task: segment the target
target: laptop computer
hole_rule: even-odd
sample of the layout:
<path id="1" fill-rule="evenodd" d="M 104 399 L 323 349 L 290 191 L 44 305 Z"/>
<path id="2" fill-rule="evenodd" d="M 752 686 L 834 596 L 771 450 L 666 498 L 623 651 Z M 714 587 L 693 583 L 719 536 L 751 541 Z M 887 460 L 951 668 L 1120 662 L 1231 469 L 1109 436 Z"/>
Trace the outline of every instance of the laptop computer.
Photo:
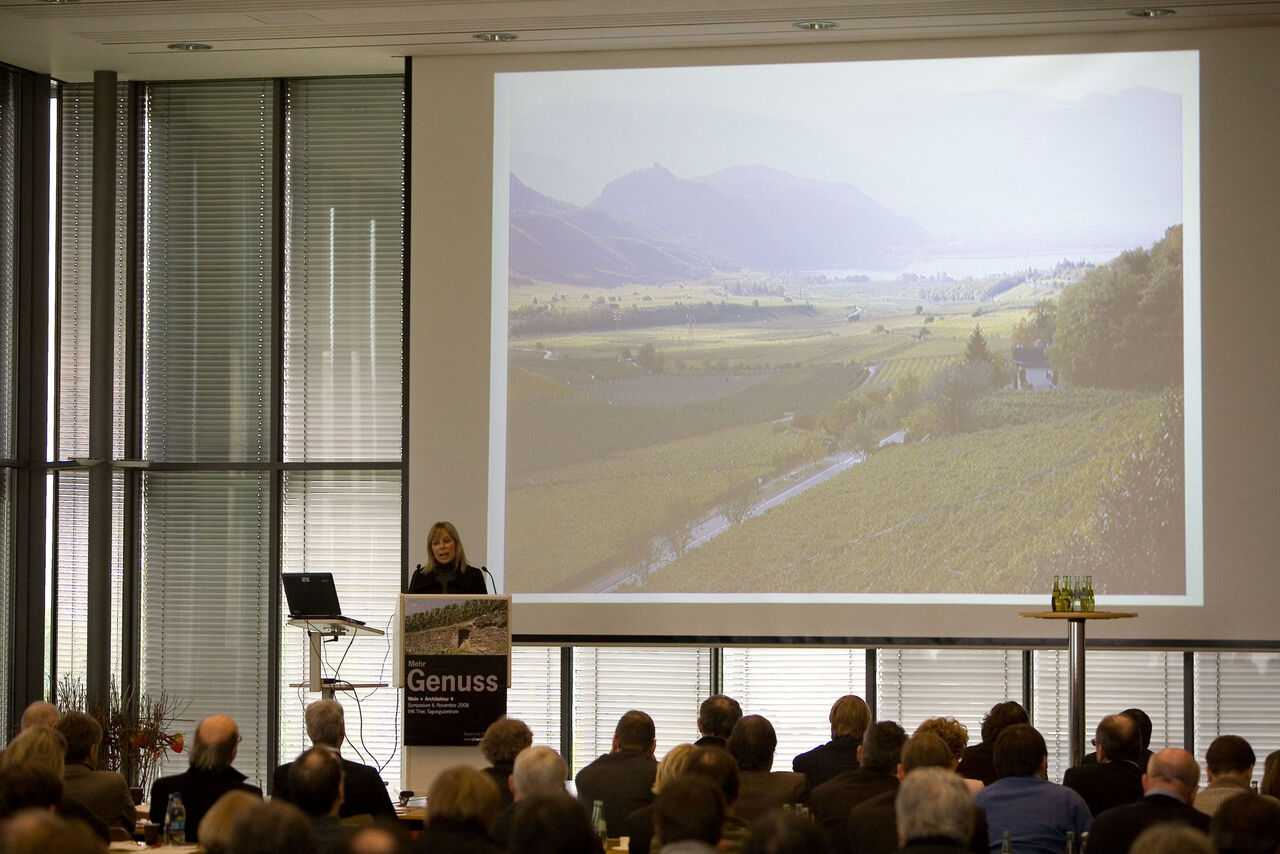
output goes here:
<path id="1" fill-rule="evenodd" d="M 282 573 L 284 590 L 289 610 L 289 619 L 340 620 L 364 626 L 364 622 L 342 615 L 332 574 L 327 572 L 315 572 L 311 573 Z"/>

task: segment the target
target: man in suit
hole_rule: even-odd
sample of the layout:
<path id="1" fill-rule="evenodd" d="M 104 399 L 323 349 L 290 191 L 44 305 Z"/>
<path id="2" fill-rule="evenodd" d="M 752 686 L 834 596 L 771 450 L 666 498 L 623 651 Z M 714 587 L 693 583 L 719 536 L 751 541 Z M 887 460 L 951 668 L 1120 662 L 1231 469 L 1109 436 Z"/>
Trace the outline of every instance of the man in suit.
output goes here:
<path id="1" fill-rule="evenodd" d="M 793 759 L 793 770 L 804 774 L 812 789 L 843 772 L 856 770 L 858 765 L 857 750 L 862 735 L 871 719 L 869 708 L 863 699 L 855 695 L 846 695 L 839 698 L 832 706 L 829 714 L 831 741 L 799 755 Z"/>
<path id="2" fill-rule="evenodd" d="M 230 716 L 218 714 L 204 719 L 197 726 L 189 757 L 189 768 L 185 773 L 158 778 L 152 785 L 149 819 L 161 825 L 164 821 L 170 794 L 180 793 L 186 815 L 186 835 L 189 843 L 198 842 L 198 826 L 205 813 L 223 794 L 234 789 L 243 789 L 260 796 L 262 791 L 257 787 L 245 783 L 246 775 L 232 767 L 241 738 L 236 722 Z"/>
<path id="3" fill-rule="evenodd" d="M 1142 780 L 1144 796 L 1136 802 L 1116 807 L 1097 816 L 1090 831 L 1088 846 L 1090 854 L 1126 854 L 1134 841 L 1144 830 L 1157 824 L 1176 823 L 1190 826 L 1206 833 L 1210 827 L 1208 817 L 1191 806 L 1200 778 L 1200 769 L 1191 753 L 1177 748 L 1168 748 L 1153 755 Z"/>
<path id="4" fill-rule="evenodd" d="M 859 763 L 857 770 L 844 772 L 815 788 L 810 797 L 809 806 L 815 821 L 823 830 L 827 837 L 833 854 L 849 854 L 851 848 L 848 827 L 848 818 L 852 808 L 886 791 L 896 791 L 899 783 L 896 773 L 906 735 L 897 723 L 890 721 L 876 721 L 867 726 L 857 752 Z"/>
<path id="5" fill-rule="evenodd" d="M 1119 713 L 1130 718 L 1138 725 L 1141 735 L 1141 750 L 1138 762 L 1139 768 L 1145 773 L 1147 763 L 1153 753 L 1150 749 L 1150 744 L 1153 733 L 1153 724 L 1150 718 L 1141 708 L 1129 708 Z M 1099 761 L 1095 752 L 1090 752 L 1083 758 L 1083 764 L 1092 764 Z"/>
<path id="6" fill-rule="evenodd" d="M 338 815 L 343 818 L 360 815 L 383 816 L 390 819 L 395 819 L 395 811 L 386 786 L 376 769 L 343 758 L 344 798 Z M 305 711 L 306 730 L 313 745 L 327 747 L 340 755 L 340 749 L 345 739 L 344 709 L 336 699 L 321 699 L 310 704 Z M 275 770 L 272 783 L 273 798 L 293 802 L 289 773 L 292 763 L 285 763 Z"/>
<path id="7" fill-rule="evenodd" d="M 740 787 L 734 810 L 736 818 L 749 824 L 756 818 L 775 808 L 805 802 L 809 795 L 809 786 L 803 774 L 792 772 L 773 772 L 772 768 L 777 744 L 776 733 L 770 721 L 759 714 L 742 717 L 735 726 L 728 740 L 728 751 L 738 763 Z"/>
<path id="8" fill-rule="evenodd" d="M 531 797 L 561 795 L 565 793 L 565 786 L 568 775 L 567 765 L 555 750 L 547 746 L 537 745 L 525 748 L 515 758 L 509 784 L 512 800 L 499 814 L 491 834 L 503 849 L 509 848 L 515 813 L 520 802 Z"/>
<path id="9" fill-rule="evenodd" d="M 343 763 L 336 751 L 329 746 L 315 745 L 289 765 L 287 774 L 293 803 L 305 813 L 315 835 L 317 851 L 329 851 L 343 833 L 343 826 L 338 818 L 340 807 L 344 799 Z"/>
<path id="10" fill-rule="evenodd" d="M 55 728 L 66 740 L 64 780 L 64 796 L 80 803 L 108 826 L 124 828 L 131 838 L 136 829 L 137 812 L 125 778 L 118 771 L 96 770 L 103 733 L 101 725 L 91 716 L 82 712 L 72 711 L 61 717 Z"/>
<path id="11" fill-rule="evenodd" d="M 740 704 L 734 699 L 719 693 L 708 698 L 700 704 L 697 726 L 700 737 L 694 744 L 699 747 L 726 747 L 728 738 L 734 727 L 743 715 Z"/>
<path id="12" fill-rule="evenodd" d="M 575 778 L 578 797 L 590 811 L 595 800 L 601 800 L 609 836 L 620 836 L 628 814 L 654 801 L 652 788 L 657 772 L 655 727 L 651 717 L 642 711 L 630 710 L 621 717 L 615 729 L 610 753 L 604 754 L 582 769 Z"/>
<path id="13" fill-rule="evenodd" d="M 851 849 L 858 854 L 896 854 L 900 842 L 895 810 L 895 800 L 902 787 L 897 790 L 888 790 L 850 808 L 847 820 Z M 906 741 L 903 746 L 896 776 L 903 781 L 921 769 L 938 768 L 950 771 L 954 758 L 949 746 L 935 733 L 917 731 L 916 735 Z M 971 837 L 964 842 L 972 854 L 986 854 L 988 846 L 988 833 L 985 812 L 971 803 L 973 814 Z"/>
<path id="14" fill-rule="evenodd" d="M 895 798 L 895 815 L 901 851 L 905 854 L 967 854 L 974 829 L 974 802 L 962 779 L 948 768 L 920 768 L 905 776 Z"/>
<path id="15" fill-rule="evenodd" d="M 1137 723 L 1127 715 L 1119 714 L 1104 717 L 1097 726 L 1094 743 L 1097 751 L 1097 762 L 1068 768 L 1064 776 L 1063 784 L 1079 793 L 1095 816 L 1107 809 L 1136 801 L 1143 795 L 1142 774 L 1139 764 L 1141 753 L 1141 734 Z"/>

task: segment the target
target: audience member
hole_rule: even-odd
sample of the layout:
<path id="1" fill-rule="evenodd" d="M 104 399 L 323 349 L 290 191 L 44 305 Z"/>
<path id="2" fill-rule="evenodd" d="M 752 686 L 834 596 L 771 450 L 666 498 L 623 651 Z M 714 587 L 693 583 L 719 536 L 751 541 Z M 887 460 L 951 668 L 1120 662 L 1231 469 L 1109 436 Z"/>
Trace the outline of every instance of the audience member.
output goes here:
<path id="1" fill-rule="evenodd" d="M 82 821 L 103 841 L 109 841 L 109 833 L 107 824 L 79 801 L 66 795 L 63 780 L 65 769 L 66 739 L 58 732 L 45 726 L 34 726 L 19 732 L 0 756 L 0 768 L 11 765 L 37 767 L 45 769 L 60 781 L 58 800 L 53 803 L 59 815 L 64 818 Z"/>
<path id="2" fill-rule="evenodd" d="M 804 774 L 810 787 L 814 788 L 842 772 L 857 770 L 857 748 L 863 733 L 871 720 L 870 709 L 862 698 L 852 694 L 839 697 L 831 707 L 829 715 L 831 737 L 830 741 L 793 758 L 793 770 Z"/>
<path id="3" fill-rule="evenodd" d="M 1212 817 L 1225 801 L 1237 795 L 1248 791 L 1256 759 L 1254 752 L 1248 741 L 1238 735 L 1221 735 L 1212 741 L 1206 754 L 1206 763 L 1208 783 L 1195 797 L 1193 804 L 1195 808 Z"/>
<path id="4" fill-rule="evenodd" d="M 809 795 L 809 787 L 804 774 L 793 772 L 773 772 L 772 768 L 777 744 L 776 732 L 768 719 L 758 715 L 748 715 L 739 720 L 728 739 L 727 748 L 738 764 L 740 781 L 738 798 L 734 808 L 736 817 L 747 824 L 773 808 L 805 802 Z"/>
<path id="5" fill-rule="evenodd" d="M 742 718 L 743 714 L 740 704 L 733 698 L 719 693 L 704 700 L 700 706 L 697 724 L 700 738 L 693 744 L 698 747 L 709 746 L 726 747 L 728 738 L 737 722 Z"/>
<path id="6" fill-rule="evenodd" d="M 100 722 L 84 712 L 70 711 L 59 720 L 56 729 L 66 741 L 64 780 L 64 796 L 78 801 L 109 827 L 120 827 L 128 834 L 125 838 L 131 838 L 137 826 L 137 811 L 126 780 L 118 771 L 96 770 L 103 733 Z"/>
<path id="7" fill-rule="evenodd" d="M 229 791 L 220 797 L 206 812 L 196 829 L 201 849 L 207 854 L 234 854 L 233 839 L 235 824 L 245 811 L 261 803 L 262 799 L 248 791 L 238 789 Z"/>
<path id="8" fill-rule="evenodd" d="M 1097 724 L 1095 740 L 1097 762 L 1070 767 L 1064 774 L 1063 784 L 1080 794 L 1095 817 L 1104 810 L 1136 801 L 1143 796 L 1142 771 L 1139 764 L 1141 756 L 1141 737 L 1139 727 L 1132 718 L 1119 714 L 1105 717 Z"/>
<path id="9" fill-rule="evenodd" d="M 974 802 L 961 778 L 947 767 L 918 768 L 904 777 L 895 799 L 895 815 L 901 850 L 907 854 L 967 854 L 974 829 Z"/>
<path id="10" fill-rule="evenodd" d="M 198 830 L 200 821 L 209 808 L 226 792 L 241 788 L 261 797 L 261 789 L 245 783 L 246 775 L 232 767 L 240 741 L 238 726 L 231 717 L 219 714 L 206 718 L 197 726 L 189 756 L 189 769 L 183 773 L 159 778 L 152 785 L 149 817 L 152 822 L 163 823 L 170 794 L 180 793 L 185 810 L 188 842 L 198 842 Z"/>
<path id="11" fill-rule="evenodd" d="M 719 789 L 725 805 L 725 818 L 721 828 L 721 835 L 717 847 L 721 854 L 738 854 L 749 826 L 735 815 L 735 808 L 740 788 L 740 776 L 737 762 L 726 749 L 715 747 L 697 747 L 686 760 L 683 773 L 699 775 L 708 779 Z"/>
<path id="12" fill-rule="evenodd" d="M 517 799 L 510 841 L 507 851 L 511 854 L 600 854 L 602 849 L 584 806 L 562 789 L 558 792 L 532 795 L 523 799 Z"/>
<path id="13" fill-rule="evenodd" d="M 1264 762 L 1264 772 L 1259 791 L 1262 794 L 1280 798 L 1280 749 L 1269 753 Z"/>
<path id="14" fill-rule="evenodd" d="M 341 757 L 340 750 L 346 738 L 343 706 L 337 700 L 323 699 L 309 704 L 304 715 L 307 733 L 313 745 L 327 747 L 339 753 L 343 767 L 344 787 L 344 799 L 339 814 L 340 819 L 361 815 L 382 816 L 394 820 L 396 813 L 385 783 L 376 769 Z M 292 801 L 288 778 L 291 763 L 285 763 L 275 769 L 272 782 L 272 799 Z M 502 785 L 505 791 L 505 779 Z"/>
<path id="15" fill-rule="evenodd" d="M 622 716 L 615 730 L 611 752 L 601 756 L 582 769 L 575 778 L 578 796 L 589 811 L 596 800 L 602 801 L 609 836 L 621 836 L 627 815 L 654 800 L 652 788 L 657 772 L 655 729 L 650 715 L 633 709 Z"/>
<path id="16" fill-rule="evenodd" d="M 629 850 L 631 854 L 648 854 L 653 833 L 653 804 L 648 804 L 626 815 L 620 836 L 629 837 Z M 677 745 L 667 752 L 659 763 L 652 790 L 656 797 L 665 784 L 682 772 L 690 754 L 698 749 L 694 745 L 686 743 Z"/>
<path id="17" fill-rule="evenodd" d="M 505 806 L 498 815 L 491 835 L 500 847 L 506 847 L 509 842 L 517 804 L 526 798 L 543 795 L 566 794 L 565 785 L 568 776 L 566 763 L 552 748 L 545 746 L 532 746 L 520 752 L 513 764 L 510 786 L 513 796 L 513 802 Z"/>
<path id="18" fill-rule="evenodd" d="M 1211 820 L 1210 834 L 1214 845 L 1220 854 L 1276 854 L 1280 849 L 1280 804 L 1273 799 L 1251 792 L 1245 792 L 1226 800 L 1219 806 Z"/>
<path id="19" fill-rule="evenodd" d="M 992 852 L 999 852 L 1004 831 L 1010 832 L 1014 850 L 1022 854 L 1060 854 L 1068 831 L 1074 832 L 1078 840 L 1091 827 L 1092 816 L 1085 801 L 1073 790 L 1045 780 L 1048 756 L 1046 744 L 1040 733 L 1028 724 L 1015 724 L 1004 729 L 995 741 L 993 759 L 997 779 L 974 796 L 975 802 L 986 811 L 989 831 L 989 847 Z"/>
<path id="20" fill-rule="evenodd" d="M 850 809 L 847 821 L 851 849 L 858 854 L 892 854 L 899 847 L 899 836 L 896 823 L 895 802 L 897 790 L 889 790 L 866 800 Z M 934 733 L 917 729 L 917 733 L 903 744 L 896 776 L 902 779 L 922 768 L 940 768 L 951 771 L 956 760 L 950 746 Z M 988 846 L 988 833 L 984 811 L 974 805 L 973 827 L 974 832 L 966 843 L 975 854 L 985 854 Z"/>
<path id="21" fill-rule="evenodd" d="M 1153 825 L 1140 833 L 1129 850 L 1134 854 L 1217 854 L 1209 838 L 1205 833 L 1190 826 L 1173 823 Z"/>
<path id="22" fill-rule="evenodd" d="M 414 842 L 413 850 L 422 854 L 498 854 L 501 850 L 494 843 L 489 834 L 499 812 L 501 801 L 497 788 L 488 774 L 471 767 L 459 765 L 443 770 L 429 786 L 424 828 Z"/>
<path id="23" fill-rule="evenodd" d="M 1119 713 L 1130 718 L 1138 725 L 1141 736 L 1141 748 L 1138 763 L 1141 770 L 1145 772 L 1147 763 L 1153 753 L 1149 748 L 1153 732 L 1153 724 L 1150 718 L 1142 709 L 1130 708 Z M 1084 756 L 1083 764 L 1091 764 L 1098 761 L 1096 752 L 1092 752 Z"/>
<path id="24" fill-rule="evenodd" d="M 825 837 L 809 817 L 791 811 L 773 810 L 752 823 L 743 841 L 741 850 L 742 854 L 830 854 Z"/>
<path id="25" fill-rule="evenodd" d="M 868 725 L 858 748 L 859 767 L 854 771 L 843 772 L 815 789 L 810 797 L 809 806 L 817 823 L 826 835 L 830 849 L 837 854 L 850 854 L 848 820 L 850 810 L 857 805 L 884 792 L 897 790 L 900 781 L 896 775 L 903 745 L 906 740 L 905 732 L 896 722 L 879 720 Z"/>
<path id="26" fill-rule="evenodd" d="M 916 728 L 915 735 L 930 732 L 940 737 L 952 753 L 953 759 L 950 768 L 956 771 L 968 741 L 968 728 L 952 716 L 927 718 Z M 970 778 L 963 778 L 968 789 L 972 795 L 984 787 L 983 781 Z"/>
<path id="27" fill-rule="evenodd" d="M 409 835 L 398 822 L 384 818 L 377 818 L 370 824 L 352 828 L 350 832 L 339 839 L 333 849 L 333 854 L 406 854 L 409 850 Z"/>
<path id="28" fill-rule="evenodd" d="M 662 843 L 661 854 L 715 854 L 725 814 L 725 806 L 719 789 L 708 779 L 698 774 L 685 774 L 674 779 L 657 795 L 655 802 L 655 820 L 658 836 Z"/>
<path id="29" fill-rule="evenodd" d="M 980 780 L 984 785 L 989 785 L 997 778 L 994 766 L 994 746 L 997 738 L 1005 728 L 1018 724 L 1029 724 L 1029 717 L 1021 705 L 1012 700 L 995 704 L 984 718 L 981 725 L 981 742 L 965 749 L 956 770 L 964 778 Z"/>
<path id="30" fill-rule="evenodd" d="M 46 701 L 35 701 L 28 705 L 21 718 L 20 731 L 43 725 L 51 729 L 55 728 L 60 719 L 60 713 L 55 705 Z"/>
<path id="31" fill-rule="evenodd" d="M 306 815 L 316 839 L 317 850 L 327 852 L 343 831 L 338 815 L 343 799 L 343 764 L 337 753 L 331 748 L 324 746 L 314 746 L 302 754 L 291 764 L 288 774 L 288 784 L 292 802 Z"/>
<path id="32" fill-rule="evenodd" d="M 515 760 L 519 753 L 532 745 L 532 734 L 528 726 L 520 720 L 503 716 L 492 723 L 486 730 L 479 745 L 482 754 L 490 762 L 490 766 L 483 769 L 494 781 L 498 789 L 504 807 L 513 802 L 510 780 Z"/>
<path id="33" fill-rule="evenodd" d="M 39 762 L 11 760 L 0 762 L 0 822 L 24 810 L 31 809 L 51 810 L 60 807 L 63 795 L 63 780 L 52 770 Z"/>
<path id="34" fill-rule="evenodd" d="M 1140 834 L 1148 828 L 1164 824 L 1186 825 L 1206 834 L 1209 827 L 1208 817 L 1191 806 L 1200 778 L 1200 768 L 1191 754 L 1179 748 L 1168 748 L 1153 755 L 1142 778 L 1144 796 L 1134 803 L 1113 808 L 1098 815 L 1091 828 L 1088 846 L 1089 854 L 1126 854 Z"/>
<path id="35" fill-rule="evenodd" d="M 8 854 L 98 854 L 105 854 L 107 845 L 80 821 L 67 820 L 46 810 L 30 809 L 21 812 L 6 821 L 0 831 L 0 850 Z"/>
<path id="36" fill-rule="evenodd" d="M 254 804 L 240 811 L 232 831 L 232 850 L 237 854 L 317 854 L 316 841 L 309 822 L 300 809 L 291 803 L 280 801 L 264 802 L 260 800 Z"/>

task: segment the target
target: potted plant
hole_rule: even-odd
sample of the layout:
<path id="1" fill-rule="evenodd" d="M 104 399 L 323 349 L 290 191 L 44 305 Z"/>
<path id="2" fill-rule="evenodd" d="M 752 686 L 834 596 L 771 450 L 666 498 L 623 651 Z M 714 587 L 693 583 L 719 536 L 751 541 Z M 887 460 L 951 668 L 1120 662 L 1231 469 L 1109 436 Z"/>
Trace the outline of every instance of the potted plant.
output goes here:
<path id="1" fill-rule="evenodd" d="M 154 781 L 166 750 L 179 754 L 184 748 L 184 736 L 175 726 L 190 704 L 161 691 L 155 696 L 140 692 L 135 702 L 131 690 L 122 690 L 113 677 L 106 708 L 88 708 L 86 688 L 81 677 L 63 676 L 57 686 L 56 704 L 60 711 L 86 711 L 102 724 L 103 742 L 99 754 L 99 767 L 122 773 L 138 803 Z"/>

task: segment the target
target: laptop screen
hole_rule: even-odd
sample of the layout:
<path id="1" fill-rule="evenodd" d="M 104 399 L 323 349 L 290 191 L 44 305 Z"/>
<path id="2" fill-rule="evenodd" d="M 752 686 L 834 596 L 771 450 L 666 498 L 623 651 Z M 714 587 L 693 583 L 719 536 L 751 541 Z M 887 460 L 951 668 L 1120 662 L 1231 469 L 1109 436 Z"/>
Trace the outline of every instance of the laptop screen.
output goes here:
<path id="1" fill-rule="evenodd" d="M 332 618 L 342 616 L 332 573 L 324 572 L 313 573 L 286 573 L 282 575 L 285 594 L 291 618 L 303 617 L 318 618 Z"/>

